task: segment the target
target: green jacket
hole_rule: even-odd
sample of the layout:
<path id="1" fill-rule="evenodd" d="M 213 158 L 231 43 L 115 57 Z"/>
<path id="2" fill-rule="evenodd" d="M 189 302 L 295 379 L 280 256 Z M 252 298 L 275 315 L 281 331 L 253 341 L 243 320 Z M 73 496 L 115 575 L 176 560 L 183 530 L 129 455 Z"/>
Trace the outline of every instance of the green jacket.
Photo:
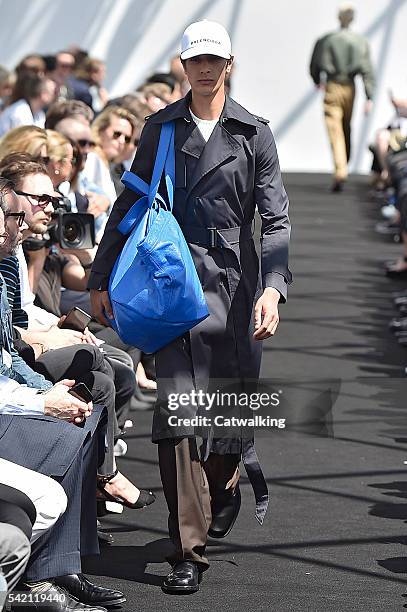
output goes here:
<path id="1" fill-rule="evenodd" d="M 313 50 L 310 66 L 310 73 L 313 80 L 316 85 L 320 85 L 321 73 L 325 73 L 327 81 L 334 81 L 345 84 L 353 82 L 355 76 L 360 74 L 363 79 L 366 95 L 368 99 L 372 99 L 374 88 L 374 76 L 369 53 L 369 44 L 366 38 L 348 29 L 341 29 L 341 30 L 330 33 L 321 38 L 317 41 Z"/>

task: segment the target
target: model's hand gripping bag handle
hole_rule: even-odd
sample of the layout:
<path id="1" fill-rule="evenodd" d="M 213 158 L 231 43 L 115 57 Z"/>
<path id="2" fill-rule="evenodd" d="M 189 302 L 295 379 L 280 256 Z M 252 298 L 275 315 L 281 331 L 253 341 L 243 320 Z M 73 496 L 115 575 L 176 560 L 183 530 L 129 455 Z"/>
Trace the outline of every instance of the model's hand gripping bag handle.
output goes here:
<path id="1" fill-rule="evenodd" d="M 109 321 L 123 341 L 136 347 L 146 353 L 153 353 L 195 326 L 207 317 L 209 313 L 202 289 L 190 251 L 180 227 L 172 213 L 175 181 L 174 122 L 162 124 L 159 144 L 150 186 L 131 172 L 124 172 L 122 179 L 125 186 L 143 196 L 131 208 L 118 226 L 119 231 L 129 237 L 113 268 L 109 283 L 109 292 L 114 318 Z M 158 191 L 163 171 L 168 195 L 168 207 Z"/>

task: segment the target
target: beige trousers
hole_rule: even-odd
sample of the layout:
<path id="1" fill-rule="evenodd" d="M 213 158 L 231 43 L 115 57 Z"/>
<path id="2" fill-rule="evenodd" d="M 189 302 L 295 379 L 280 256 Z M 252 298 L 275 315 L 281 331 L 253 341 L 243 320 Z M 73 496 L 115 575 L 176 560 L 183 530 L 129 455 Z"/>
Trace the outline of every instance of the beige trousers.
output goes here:
<path id="1" fill-rule="evenodd" d="M 331 81 L 327 81 L 324 102 L 324 108 L 325 122 L 332 151 L 335 169 L 335 180 L 345 180 L 348 175 L 348 170 L 347 165 L 350 158 L 351 144 L 351 121 L 355 92 L 355 88 L 353 84 L 342 84 Z"/>
<path id="2" fill-rule="evenodd" d="M 177 440 L 163 440 L 158 443 L 159 463 L 163 489 L 169 511 L 168 525 L 170 538 L 174 547 L 174 553 L 167 559 L 171 564 L 183 560 L 190 560 L 199 564 L 203 571 L 210 565 L 204 555 L 207 541 L 207 534 L 211 521 L 211 501 L 219 489 L 234 489 L 240 477 L 238 465 L 241 456 L 234 454 L 220 455 L 211 453 L 204 463 L 200 460 L 196 439 L 192 438 L 184 438 Z"/>

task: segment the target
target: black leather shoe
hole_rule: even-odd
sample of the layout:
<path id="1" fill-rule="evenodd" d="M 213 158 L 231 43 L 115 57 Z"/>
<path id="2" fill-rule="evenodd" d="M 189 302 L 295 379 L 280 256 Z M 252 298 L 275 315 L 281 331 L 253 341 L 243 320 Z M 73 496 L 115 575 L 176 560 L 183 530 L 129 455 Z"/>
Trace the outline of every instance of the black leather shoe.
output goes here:
<path id="1" fill-rule="evenodd" d="M 345 183 L 345 182 L 346 181 L 337 179 L 337 180 L 334 181 L 331 187 L 331 192 L 334 193 L 338 193 L 343 191 Z"/>
<path id="2" fill-rule="evenodd" d="M 199 590 L 199 585 L 201 578 L 201 574 L 198 566 L 195 562 L 189 561 L 180 561 L 175 564 L 172 570 L 164 580 L 162 586 L 162 590 L 167 593 L 179 594 L 188 593 L 193 593 Z"/>
<path id="3" fill-rule="evenodd" d="M 115 606 L 119 606 L 127 600 L 122 592 L 98 586 L 92 583 L 82 574 L 72 574 L 55 578 L 55 584 L 62 587 L 81 602 L 90 605 L 101 605 L 107 608 Z"/>
<path id="4" fill-rule="evenodd" d="M 107 612 L 106 608 L 99 605 L 89 606 L 78 601 L 74 598 L 64 589 L 54 584 L 50 584 L 49 588 L 39 591 L 27 589 L 26 591 L 27 597 L 25 602 L 14 603 L 11 608 L 12 612 Z"/>
<path id="5" fill-rule="evenodd" d="M 238 515 L 241 504 L 241 497 L 239 485 L 237 485 L 233 493 L 227 490 L 221 490 L 212 502 L 212 521 L 208 531 L 208 535 L 213 538 L 223 538 L 231 531 Z"/>

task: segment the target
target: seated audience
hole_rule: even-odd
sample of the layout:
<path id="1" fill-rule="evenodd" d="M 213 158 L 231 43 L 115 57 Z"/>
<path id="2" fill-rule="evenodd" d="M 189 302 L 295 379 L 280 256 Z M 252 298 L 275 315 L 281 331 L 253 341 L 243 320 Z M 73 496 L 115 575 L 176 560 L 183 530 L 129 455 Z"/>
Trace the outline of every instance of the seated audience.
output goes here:
<path id="1" fill-rule="evenodd" d="M 0 115 L 0 136 L 2 136 L 12 129 L 24 125 L 35 125 L 43 128 L 45 124 L 45 116 L 44 109 L 48 107 L 55 97 L 55 85 L 52 80 L 37 75 L 23 74 L 16 82 L 10 100 L 10 105 L 5 108 Z"/>
<path id="2" fill-rule="evenodd" d="M 45 128 L 55 130 L 57 124 L 64 119 L 71 118 L 77 120 L 85 125 L 89 126 L 93 120 L 94 116 L 92 109 L 83 102 L 78 100 L 68 100 L 64 101 L 58 101 L 53 103 L 46 112 Z"/>
<path id="3" fill-rule="evenodd" d="M 101 112 L 108 101 L 108 95 L 103 86 L 103 82 L 105 78 L 106 70 L 104 62 L 95 58 L 86 57 L 74 71 L 74 75 L 66 81 L 70 90 L 72 98 L 83 101 L 86 104 L 96 113 Z"/>
<path id="4" fill-rule="evenodd" d="M 9 100 L 11 96 L 15 81 L 14 74 L 2 66 L 0 66 L 0 112 L 9 104 Z"/>
<path id="5" fill-rule="evenodd" d="M 66 194 L 70 199 L 73 211 L 86 212 L 94 215 L 95 219 L 96 240 L 101 229 L 103 228 L 107 218 L 107 212 L 110 206 L 110 201 L 97 184 L 90 182 L 83 171 L 87 160 L 88 155 L 93 149 L 95 145 L 91 131 L 89 126 L 73 117 L 69 117 L 62 120 L 56 124 L 55 129 L 71 141 L 76 143 L 79 149 L 80 155 L 80 164 L 76 176 L 71 181 L 70 191 Z"/>
<path id="6" fill-rule="evenodd" d="M 9 131 L 0 141 L 0 161 L 9 154 L 20 153 L 26 153 L 38 159 L 43 157 L 44 163 L 48 161 L 47 135 L 44 129 L 34 126 L 22 126 Z"/>
<path id="7" fill-rule="evenodd" d="M 136 128 L 136 121 L 133 115 L 123 108 L 113 106 L 109 106 L 95 119 L 92 125 L 92 131 L 96 146 L 95 151 L 89 155 L 85 166 L 84 173 L 89 179 L 101 187 L 111 200 L 112 205 L 117 196 L 114 183 L 111 177 L 109 164 L 115 163 L 126 150 L 126 146 L 130 144 Z"/>
<path id="8" fill-rule="evenodd" d="M 76 160 L 74 158 L 73 147 L 70 141 L 61 134 L 53 130 L 46 130 L 47 140 L 47 148 L 49 161 L 47 165 L 48 174 L 52 181 L 54 189 L 58 191 L 59 186 L 66 181 L 70 180 Z"/>
<path id="9" fill-rule="evenodd" d="M 2 324 L 0 335 L 0 365 L 1 383 L 8 385 L 7 400 L 0 406 L 0 458 L 33 470 L 57 477 L 64 489 L 69 501 L 65 511 L 58 524 L 58 529 L 50 529 L 33 543 L 32 553 L 27 566 L 23 588 L 34 595 L 63 596 L 51 600 L 46 598 L 34 603 L 35 610 L 68 611 L 106 610 L 98 604 L 104 600 L 124 600 L 122 593 L 95 587 L 81 574 L 80 555 L 98 553 L 94 483 L 99 453 L 98 449 L 99 439 L 103 449 L 104 430 L 101 410 L 76 398 L 68 393 L 75 381 L 65 379 L 54 386 L 42 376 L 32 371 L 15 352 L 12 334 L 11 312 L 8 305 L 4 281 L 0 273 L 0 317 Z M 6 181 L 0 180 L 0 234 L 3 238 L 0 243 L 0 260 L 9 254 L 24 226 L 24 212 L 19 210 L 18 199 Z M 62 583 L 75 599 L 63 592 L 58 585 Z M 97 608 L 88 608 L 86 601 L 96 604 Z M 22 610 L 28 607 L 23 604 Z M 33 607 L 30 602 L 28 609 Z"/>
<path id="10" fill-rule="evenodd" d="M 15 72 L 18 78 L 25 75 L 30 74 L 35 74 L 39 76 L 44 76 L 46 69 L 46 65 L 44 60 L 42 56 L 38 54 L 29 54 L 23 58 L 15 68 Z"/>
<path id="11" fill-rule="evenodd" d="M 89 341 L 94 344 L 95 340 L 86 329 L 84 333 L 47 326 L 31 331 L 26 322 L 25 327 L 17 327 L 23 341 L 31 345 L 38 345 L 40 354 L 33 365 L 37 371 L 54 382 L 64 379 L 75 379 L 86 384 L 90 390 L 95 401 L 106 407 L 108 415 L 105 458 L 100 469 L 100 482 L 107 483 L 107 491 L 100 484 L 101 496 L 115 495 L 120 503 L 133 507 L 141 507 L 145 500 L 149 503 L 154 500 L 149 494 L 141 492 L 117 470 L 114 455 L 114 443 L 119 434 L 115 410 L 115 401 L 119 408 L 128 402 L 134 391 L 134 385 L 121 386 L 116 390 L 114 383 L 115 376 L 112 368 L 116 368 L 116 363 L 108 361 L 97 347 L 89 345 Z M 20 199 L 27 203 L 34 202 L 35 194 L 53 193 L 51 182 L 43 166 L 39 165 L 36 175 L 33 161 L 31 166 L 25 163 L 14 169 L 14 174 L 9 170 L 9 176 L 17 177 L 16 188 L 21 194 L 24 188 L 31 190 L 24 193 L 24 198 L 17 198 L 3 178 L 3 205 L 7 206 L 6 221 L 15 224 L 9 228 L 10 237 L 7 243 L 8 254 L 12 256 L 21 240 L 21 232 L 17 231 L 15 218 L 22 216 Z M 26 372 L 28 386 L 35 386 L 36 377 L 32 375 L 32 370 L 19 358 L 19 363 L 23 369 L 22 378 Z M 29 215 L 33 216 L 31 208 L 37 211 L 37 224 L 41 225 L 38 218 L 47 219 L 38 205 L 32 204 L 27 209 Z M 8 273 L 12 265 L 16 266 L 15 258 L 8 256 Z M 18 266 L 13 281 L 19 286 Z M 7 167 L 2 166 L 0 172 L 6 173 Z M 50 346 L 62 348 L 50 350 Z M 53 384 L 47 381 L 47 388 Z M 50 316 L 58 322 L 57 317 Z M 131 376 L 133 372 L 127 367 Z"/>

